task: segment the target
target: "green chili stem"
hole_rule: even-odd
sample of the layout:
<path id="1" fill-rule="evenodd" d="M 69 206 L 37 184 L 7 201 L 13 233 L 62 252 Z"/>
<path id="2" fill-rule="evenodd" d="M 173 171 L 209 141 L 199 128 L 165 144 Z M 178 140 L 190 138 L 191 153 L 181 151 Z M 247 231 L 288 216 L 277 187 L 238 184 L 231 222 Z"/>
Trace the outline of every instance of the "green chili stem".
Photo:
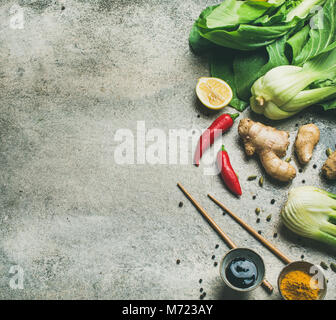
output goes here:
<path id="1" fill-rule="evenodd" d="M 234 113 L 236 114 L 231 114 L 230 117 L 231 117 L 233 121 L 237 118 L 239 117 L 239 113 Z"/>

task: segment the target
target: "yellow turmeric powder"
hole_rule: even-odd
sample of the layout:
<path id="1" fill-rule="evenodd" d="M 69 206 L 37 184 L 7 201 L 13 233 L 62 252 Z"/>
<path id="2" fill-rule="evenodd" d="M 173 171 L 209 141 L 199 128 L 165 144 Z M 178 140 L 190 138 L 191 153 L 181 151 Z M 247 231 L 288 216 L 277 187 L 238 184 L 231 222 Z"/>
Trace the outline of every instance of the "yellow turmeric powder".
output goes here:
<path id="1" fill-rule="evenodd" d="M 280 284 L 280 289 L 284 297 L 288 300 L 318 300 L 319 295 L 319 291 L 318 287 L 314 288 L 311 286 L 317 283 L 312 282 L 312 277 L 308 274 L 302 271 L 292 271 L 285 275 Z"/>

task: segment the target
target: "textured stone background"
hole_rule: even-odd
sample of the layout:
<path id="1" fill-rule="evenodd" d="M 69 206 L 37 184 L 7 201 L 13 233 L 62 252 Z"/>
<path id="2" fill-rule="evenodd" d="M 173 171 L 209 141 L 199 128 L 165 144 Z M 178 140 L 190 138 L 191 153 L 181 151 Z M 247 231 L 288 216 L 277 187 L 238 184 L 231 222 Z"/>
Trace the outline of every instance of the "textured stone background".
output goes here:
<path id="1" fill-rule="evenodd" d="M 279 185 L 266 178 L 263 189 L 256 182 L 246 182 L 250 174 L 263 174 L 256 160 L 246 158 L 237 136 L 237 125 L 223 137 L 234 166 L 239 174 L 244 192 L 240 200 L 233 197 L 225 189 L 219 177 L 203 175 L 203 169 L 188 165 L 117 165 L 114 161 L 114 132 L 119 128 L 135 129 L 137 120 L 145 120 L 147 128 L 202 130 L 218 115 L 207 113 L 196 101 L 194 89 L 197 78 L 208 74 L 207 62 L 189 52 L 187 38 L 191 25 L 202 9 L 217 1 L 197 0 L 110 0 L 17 0 L 1 1 L 0 10 L 0 239 L 0 299 L 199 299 L 201 286 L 207 294 L 205 299 L 279 299 L 277 291 L 270 297 L 260 288 L 248 295 L 238 295 L 223 287 L 217 267 L 213 267 L 228 249 L 176 187 L 178 180 L 196 197 L 237 244 L 253 248 L 264 257 L 269 281 L 276 286 L 277 276 L 283 264 L 217 208 L 205 195 L 210 191 L 295 260 L 301 257 L 316 263 L 334 261 L 335 252 L 323 245 L 300 239 L 280 226 L 279 211 L 286 198 L 290 185 Z M 296 133 L 295 124 L 304 124 L 312 118 L 321 128 L 321 141 L 310 164 L 297 177 L 291 185 L 317 185 L 336 193 L 336 187 L 326 183 L 319 174 L 327 146 L 335 146 L 335 115 L 306 112 L 290 120 L 278 123 L 278 128 L 290 130 L 292 143 Z M 24 271 L 24 289 L 11 289 L 9 269 L 18 264 Z M 10 23 L 13 13 L 13 5 L 18 5 L 23 9 L 24 29 L 13 29 Z M 336 299 L 335 275 L 329 270 L 325 272 L 329 280 L 328 299 Z M 262 207 L 261 222 L 257 225 L 254 208 Z M 270 222 L 265 221 L 270 212 L 274 216 Z M 273 197 L 276 201 L 274 205 L 269 204 Z M 280 234 L 273 240 L 273 232 Z M 247 110 L 244 116 L 253 116 Z M 181 209 L 178 205 L 181 200 L 184 204 Z"/>

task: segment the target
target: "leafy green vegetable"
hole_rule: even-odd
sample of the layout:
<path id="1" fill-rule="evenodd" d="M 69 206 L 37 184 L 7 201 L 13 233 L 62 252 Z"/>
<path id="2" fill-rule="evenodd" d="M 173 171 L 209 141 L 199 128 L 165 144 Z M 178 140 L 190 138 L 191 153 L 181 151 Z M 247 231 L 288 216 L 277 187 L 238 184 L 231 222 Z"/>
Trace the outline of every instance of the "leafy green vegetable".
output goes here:
<path id="1" fill-rule="evenodd" d="M 288 13 L 286 19 L 286 21 L 290 21 L 295 18 L 293 17 L 298 17 L 302 19 L 306 17 L 317 5 L 321 5 L 326 1 L 324 0 L 305 0 L 301 1 L 290 1 L 291 9 Z"/>
<path id="2" fill-rule="evenodd" d="M 268 45 L 297 27 L 300 21 L 305 19 L 309 16 L 311 8 L 318 3 L 324 2 L 324 0 L 305 0 L 301 1 L 281 0 L 270 2 L 249 0 L 245 1 L 233 0 L 226 0 L 219 5 L 210 7 L 204 10 L 194 25 L 193 32 L 198 32 L 200 36 L 220 46 L 240 50 L 253 50 Z M 198 39 L 191 35 L 190 40 L 191 45 L 194 49 L 198 48 Z"/>
<path id="3" fill-rule="evenodd" d="M 332 245 L 336 245 L 336 195 L 315 187 L 306 186 L 293 189 L 289 192 L 289 196 L 287 201 L 281 212 L 281 216 L 282 220 L 287 227 L 294 232 L 302 236 L 318 240 Z"/>
<path id="4" fill-rule="evenodd" d="M 336 49 L 333 49 L 310 60 L 301 67 L 291 65 L 276 67 L 257 80 L 252 87 L 252 95 L 250 102 L 252 110 L 273 120 L 278 120 L 287 118 L 295 114 L 309 106 L 332 99 L 336 98 L 336 84 L 331 82 L 329 86 L 324 86 L 319 88 L 309 89 L 310 84 L 319 81 L 336 78 Z"/>
<path id="5" fill-rule="evenodd" d="M 322 10 L 317 11 L 317 13 L 306 27 L 292 37 L 288 42 L 293 52 L 293 59 L 292 63 L 295 65 L 301 65 L 311 58 L 316 56 L 325 50 L 336 41 L 336 10 L 335 1 L 327 1 Z"/>
<path id="6" fill-rule="evenodd" d="M 236 27 L 241 24 L 246 24 L 251 22 L 255 20 L 263 15 L 272 7 L 277 6 L 268 2 L 252 1 L 245 1 L 227 0 L 217 6 L 215 6 L 210 9 L 209 8 L 202 14 L 197 22 L 198 27 L 206 29 L 214 29 L 223 28 L 227 29 Z"/>
<path id="7" fill-rule="evenodd" d="M 239 97 L 245 101 L 248 101 L 251 95 L 251 88 L 253 84 L 257 79 L 276 66 L 285 65 L 289 63 L 285 54 L 286 36 L 266 47 L 266 50 L 262 49 L 255 52 L 241 53 L 236 56 L 233 62 L 234 76 L 236 89 L 238 97 Z"/>
<path id="8" fill-rule="evenodd" d="M 271 0 L 267 2 L 250 0 L 245 1 L 235 0 L 226 0 L 221 4 L 206 8 L 195 23 L 190 33 L 189 41 L 194 52 L 200 54 L 209 54 L 211 75 L 222 79 L 228 82 L 233 90 L 234 96 L 232 105 L 240 111 L 246 107 L 251 96 L 251 88 L 254 83 L 272 69 L 278 66 L 291 64 L 301 66 L 314 57 L 332 50 L 336 47 L 336 0 Z M 304 93 L 297 96 L 297 100 L 293 100 L 289 109 L 299 105 L 303 106 L 302 99 L 316 101 L 317 94 L 322 94 L 318 102 L 325 110 L 336 108 L 331 87 L 335 86 L 336 79 L 320 78 L 309 84 Z M 320 9 L 315 5 L 323 5 L 323 16 Z M 277 110 L 281 118 L 285 116 L 281 110 Z M 277 104 L 270 109 L 276 110 Z"/>
<path id="9" fill-rule="evenodd" d="M 210 59 L 211 74 L 213 77 L 224 78 L 227 83 L 229 84 L 232 89 L 233 93 L 233 97 L 230 103 L 231 106 L 235 108 L 239 111 L 243 111 L 247 107 L 248 103 L 240 99 L 237 94 L 235 83 L 233 67 L 233 61 L 235 57 L 235 51 L 231 50 L 218 50 L 213 53 Z"/>

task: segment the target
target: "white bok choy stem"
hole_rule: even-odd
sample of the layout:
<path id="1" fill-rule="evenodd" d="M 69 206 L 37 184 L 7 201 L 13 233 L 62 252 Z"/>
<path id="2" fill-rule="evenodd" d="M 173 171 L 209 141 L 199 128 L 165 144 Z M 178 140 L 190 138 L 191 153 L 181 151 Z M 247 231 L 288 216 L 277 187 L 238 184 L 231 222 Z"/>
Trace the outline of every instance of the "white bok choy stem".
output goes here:
<path id="1" fill-rule="evenodd" d="M 291 10 L 287 15 L 286 21 L 288 22 L 291 21 L 294 17 L 305 18 L 309 13 L 313 13 L 314 9 L 316 6 L 324 4 L 325 0 L 303 0 L 300 4 Z"/>
<path id="2" fill-rule="evenodd" d="M 250 102 L 252 110 L 273 120 L 278 120 L 287 118 L 312 105 L 335 98 L 336 90 L 335 79 L 336 81 L 336 49 L 331 50 L 321 54 L 306 63 L 301 67 L 290 65 L 277 67 L 272 69 L 254 83 L 251 90 L 252 94 Z M 326 80 L 331 80 L 331 85 L 325 87 L 310 89 L 309 86 L 315 82 Z"/>

